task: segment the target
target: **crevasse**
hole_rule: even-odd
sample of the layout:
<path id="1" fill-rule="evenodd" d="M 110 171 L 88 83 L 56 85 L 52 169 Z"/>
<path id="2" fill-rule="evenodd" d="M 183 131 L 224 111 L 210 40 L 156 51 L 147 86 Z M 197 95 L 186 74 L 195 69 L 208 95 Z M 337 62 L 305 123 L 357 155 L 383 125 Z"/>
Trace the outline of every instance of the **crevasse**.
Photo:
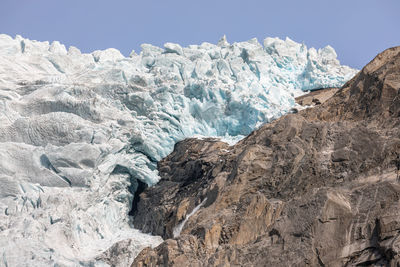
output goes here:
<path id="1" fill-rule="evenodd" d="M 198 136 L 218 137 L 235 142 L 262 124 L 282 115 L 295 105 L 294 97 L 310 89 L 340 86 L 355 75 L 356 70 L 340 65 L 335 52 L 330 46 L 317 50 L 287 39 L 266 38 L 262 46 L 256 39 L 244 42 L 229 44 L 224 36 L 216 45 L 207 43 L 185 47 L 167 42 L 162 49 L 145 43 L 140 53 L 124 57 L 116 48 L 84 54 L 74 47 L 67 49 L 57 41 L 52 43 L 32 41 L 18 36 L 14 39 L 6 35 L 0 35 L 0 258 L 10 266 L 28 266 L 57 264 L 70 266 L 108 263 L 100 255 L 115 242 L 128 239 L 134 240 L 131 254 L 124 256 L 129 260 L 145 246 L 158 244 L 161 239 L 140 233 L 130 226 L 128 214 L 138 179 L 152 185 L 158 181 L 156 162 L 171 152 L 175 143 L 187 137 Z"/>

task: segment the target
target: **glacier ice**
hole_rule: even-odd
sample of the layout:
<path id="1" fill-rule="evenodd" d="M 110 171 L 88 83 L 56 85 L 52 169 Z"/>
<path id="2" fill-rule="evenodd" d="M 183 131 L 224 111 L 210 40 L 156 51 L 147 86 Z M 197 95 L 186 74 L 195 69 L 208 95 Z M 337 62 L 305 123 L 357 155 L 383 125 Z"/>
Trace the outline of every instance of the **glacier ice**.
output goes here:
<path id="1" fill-rule="evenodd" d="M 230 44 L 223 37 L 217 45 L 206 43 L 185 47 L 172 43 L 166 43 L 163 48 L 144 43 L 140 55 L 133 52 L 126 58 L 115 48 L 88 54 L 82 53 L 75 46 L 67 48 L 58 42 L 40 42 L 19 37 L 0 36 L 0 263 L 10 266 L 41 266 L 45 265 L 72 266 L 107 265 L 107 250 L 115 244 L 130 244 L 132 254 L 120 256 L 125 260 L 122 266 L 136 255 L 144 246 L 160 244 L 161 238 L 148 235 L 133 229 L 128 216 L 138 179 L 152 185 L 159 180 L 156 168 L 156 162 L 171 152 L 176 142 L 190 136 L 212 136 L 235 142 L 262 124 L 287 112 L 295 105 L 294 97 L 310 89 L 340 86 L 355 75 L 356 70 L 340 65 L 335 52 L 330 46 L 317 50 L 287 39 L 266 38 L 262 46 L 256 39 Z"/>

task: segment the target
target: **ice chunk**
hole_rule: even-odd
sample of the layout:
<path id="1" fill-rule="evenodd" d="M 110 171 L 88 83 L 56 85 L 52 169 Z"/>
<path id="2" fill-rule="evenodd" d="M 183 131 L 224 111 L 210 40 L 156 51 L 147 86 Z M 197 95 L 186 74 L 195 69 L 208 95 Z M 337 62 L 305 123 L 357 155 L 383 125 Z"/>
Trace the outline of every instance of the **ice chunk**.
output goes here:
<path id="1" fill-rule="evenodd" d="M 179 55 L 183 55 L 183 51 L 181 46 L 178 44 L 170 43 L 166 43 L 164 44 L 165 50 L 165 52 L 168 53 L 175 53 Z"/>
<path id="2" fill-rule="evenodd" d="M 68 50 L 68 55 L 72 56 L 76 55 L 74 56 L 78 56 L 81 55 L 81 51 L 77 48 L 73 46 L 70 46 Z"/>
<path id="3" fill-rule="evenodd" d="M 55 42 L 52 42 L 49 48 L 49 52 L 56 54 L 67 54 L 67 51 L 65 45 L 61 44 L 57 41 L 53 41 Z"/>
<path id="4" fill-rule="evenodd" d="M 93 52 L 92 54 L 95 62 L 116 61 L 117 60 L 123 59 L 124 57 L 120 52 L 119 50 L 112 48 L 108 48 L 110 49 L 102 50 L 98 50 Z"/>
<path id="5" fill-rule="evenodd" d="M 225 47 L 230 45 L 229 44 L 227 40 L 226 35 L 222 35 L 224 36 L 218 41 L 217 45 L 221 47 Z"/>

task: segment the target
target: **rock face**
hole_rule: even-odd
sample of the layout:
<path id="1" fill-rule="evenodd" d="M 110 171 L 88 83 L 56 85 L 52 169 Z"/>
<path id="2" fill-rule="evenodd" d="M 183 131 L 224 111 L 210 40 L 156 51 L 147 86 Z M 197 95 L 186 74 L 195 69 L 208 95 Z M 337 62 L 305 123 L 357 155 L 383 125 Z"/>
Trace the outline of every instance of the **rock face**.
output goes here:
<path id="1" fill-rule="evenodd" d="M 132 266 L 330 266 L 394 266 L 400 264 L 400 186 L 396 180 L 396 171 L 393 162 L 400 151 L 400 46 L 382 52 L 331 98 L 321 105 L 285 116 L 255 131 L 234 146 L 212 139 L 189 139 L 176 144 L 174 152 L 162 160 L 158 165 L 161 181 L 156 186 L 148 188 L 142 193 L 134 215 L 134 225 L 144 231 L 163 236 L 167 240 L 157 247 L 144 249 L 135 260 Z M 186 219 L 179 236 L 174 237 L 174 230 Z M 185 218 L 195 207 L 201 208 L 189 218 Z"/>
<path id="2" fill-rule="evenodd" d="M 295 99 L 297 104 L 304 106 L 313 106 L 318 105 L 323 103 L 333 96 L 340 88 L 322 88 L 320 89 L 314 90 L 307 94 L 300 96 L 296 98 Z"/>

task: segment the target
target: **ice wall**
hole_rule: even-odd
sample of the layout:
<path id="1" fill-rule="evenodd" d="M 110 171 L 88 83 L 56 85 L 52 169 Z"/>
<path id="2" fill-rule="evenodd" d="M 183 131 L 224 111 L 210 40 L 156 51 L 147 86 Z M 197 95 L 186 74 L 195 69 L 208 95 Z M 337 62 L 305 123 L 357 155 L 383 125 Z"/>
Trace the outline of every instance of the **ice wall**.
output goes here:
<path id="1" fill-rule="evenodd" d="M 190 136 L 214 136 L 236 141 L 262 124 L 285 113 L 295 105 L 293 97 L 309 89 L 341 86 L 355 74 L 356 70 L 340 65 L 335 52 L 330 46 L 317 50 L 287 39 L 267 38 L 262 45 L 255 39 L 230 45 L 224 37 L 215 45 L 206 43 L 184 47 L 167 42 L 162 49 L 145 43 L 139 55 L 134 52 L 127 58 L 114 48 L 83 55 L 75 46 L 68 49 L 58 42 L 39 42 L 0 34 L 0 262 L 13 266 L 30 266 L 58 264 L 69 266 L 97 264 L 107 264 L 101 254 L 114 243 L 129 239 L 134 252 L 126 257 L 132 257 L 148 244 L 159 244 L 160 238 L 138 233 L 129 223 L 128 214 L 138 178 L 151 185 L 158 181 L 156 162 L 171 152 L 176 142 Z"/>

